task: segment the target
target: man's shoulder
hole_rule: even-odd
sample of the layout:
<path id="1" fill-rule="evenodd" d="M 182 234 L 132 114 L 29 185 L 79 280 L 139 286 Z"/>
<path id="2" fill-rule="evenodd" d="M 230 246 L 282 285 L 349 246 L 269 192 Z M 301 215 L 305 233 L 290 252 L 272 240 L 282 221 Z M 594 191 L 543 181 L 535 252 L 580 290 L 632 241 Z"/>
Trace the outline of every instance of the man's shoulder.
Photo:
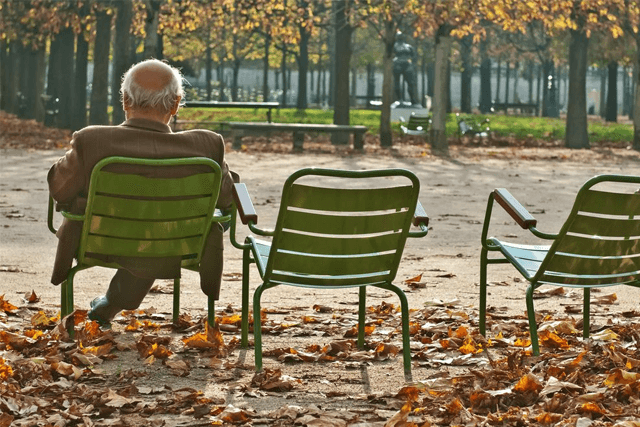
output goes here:
<path id="1" fill-rule="evenodd" d="M 224 140 L 221 135 L 217 133 L 210 130 L 204 129 L 189 129 L 191 130 L 186 130 L 175 132 L 171 134 L 181 138 L 189 139 L 204 140 L 208 140 L 214 142 L 220 142 Z"/>

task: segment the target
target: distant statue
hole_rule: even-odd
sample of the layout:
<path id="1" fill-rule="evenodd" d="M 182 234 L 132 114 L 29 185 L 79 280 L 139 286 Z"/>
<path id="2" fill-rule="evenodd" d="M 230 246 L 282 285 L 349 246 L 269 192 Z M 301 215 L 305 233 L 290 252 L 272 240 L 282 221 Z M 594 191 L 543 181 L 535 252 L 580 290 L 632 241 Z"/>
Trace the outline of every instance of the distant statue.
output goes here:
<path id="1" fill-rule="evenodd" d="M 405 35 L 399 32 L 396 37 L 396 41 L 394 45 L 394 52 L 393 67 L 395 94 L 398 100 L 403 101 L 404 89 L 400 82 L 401 75 L 406 83 L 407 81 L 409 95 L 411 104 L 415 105 L 419 104 L 417 95 L 416 72 L 416 68 L 415 64 L 416 58 L 416 53 L 414 48 L 408 41 Z"/>

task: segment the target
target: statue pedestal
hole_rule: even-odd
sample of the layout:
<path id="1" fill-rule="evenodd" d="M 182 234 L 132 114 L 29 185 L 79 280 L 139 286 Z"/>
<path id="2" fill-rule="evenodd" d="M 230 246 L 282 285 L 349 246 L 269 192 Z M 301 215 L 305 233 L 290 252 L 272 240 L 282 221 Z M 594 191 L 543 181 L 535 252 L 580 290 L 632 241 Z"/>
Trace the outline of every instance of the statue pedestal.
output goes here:
<path id="1" fill-rule="evenodd" d="M 394 102 L 391 106 L 391 122 L 399 122 L 402 116 L 406 122 L 413 112 L 417 116 L 423 117 L 429 115 L 429 109 L 423 107 L 419 105 L 412 105 L 407 102 Z"/>

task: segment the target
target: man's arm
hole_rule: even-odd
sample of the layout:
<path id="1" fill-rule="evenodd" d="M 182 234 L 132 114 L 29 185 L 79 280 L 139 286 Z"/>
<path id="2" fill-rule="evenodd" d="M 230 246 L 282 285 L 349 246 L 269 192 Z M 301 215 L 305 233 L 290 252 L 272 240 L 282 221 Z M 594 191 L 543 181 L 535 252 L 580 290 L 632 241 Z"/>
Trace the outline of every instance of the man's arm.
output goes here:
<path id="1" fill-rule="evenodd" d="M 74 133 L 71 143 L 71 149 L 52 166 L 48 172 L 47 179 L 50 193 L 56 202 L 63 204 L 68 204 L 73 202 L 85 186 L 82 162 L 81 149 L 76 137 L 78 133 Z"/>

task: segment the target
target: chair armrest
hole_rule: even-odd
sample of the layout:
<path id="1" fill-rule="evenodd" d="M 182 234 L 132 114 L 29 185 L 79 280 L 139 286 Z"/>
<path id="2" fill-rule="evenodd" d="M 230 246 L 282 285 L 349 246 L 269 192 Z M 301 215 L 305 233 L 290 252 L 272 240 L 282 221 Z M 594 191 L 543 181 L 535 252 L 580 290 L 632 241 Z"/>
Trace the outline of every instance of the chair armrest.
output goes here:
<path id="1" fill-rule="evenodd" d="M 250 222 L 257 224 L 258 218 L 246 186 L 244 183 L 236 183 L 233 188 L 233 197 L 242 223 L 246 225 Z"/>
<path id="2" fill-rule="evenodd" d="M 417 203 L 413 218 L 413 224 L 414 226 L 418 226 L 421 224 L 425 225 L 423 226 L 428 226 L 429 222 L 429 218 L 420 202 L 419 200 Z"/>
<path id="3" fill-rule="evenodd" d="M 53 217 L 55 201 L 49 193 L 48 209 L 47 222 L 48 228 L 53 234 L 57 234 L 57 229 L 54 227 L 53 222 Z"/>
<path id="4" fill-rule="evenodd" d="M 508 214 L 524 229 L 528 229 L 537 225 L 537 221 L 509 192 L 509 191 L 503 188 L 494 189 L 494 200 L 499 203 Z"/>

